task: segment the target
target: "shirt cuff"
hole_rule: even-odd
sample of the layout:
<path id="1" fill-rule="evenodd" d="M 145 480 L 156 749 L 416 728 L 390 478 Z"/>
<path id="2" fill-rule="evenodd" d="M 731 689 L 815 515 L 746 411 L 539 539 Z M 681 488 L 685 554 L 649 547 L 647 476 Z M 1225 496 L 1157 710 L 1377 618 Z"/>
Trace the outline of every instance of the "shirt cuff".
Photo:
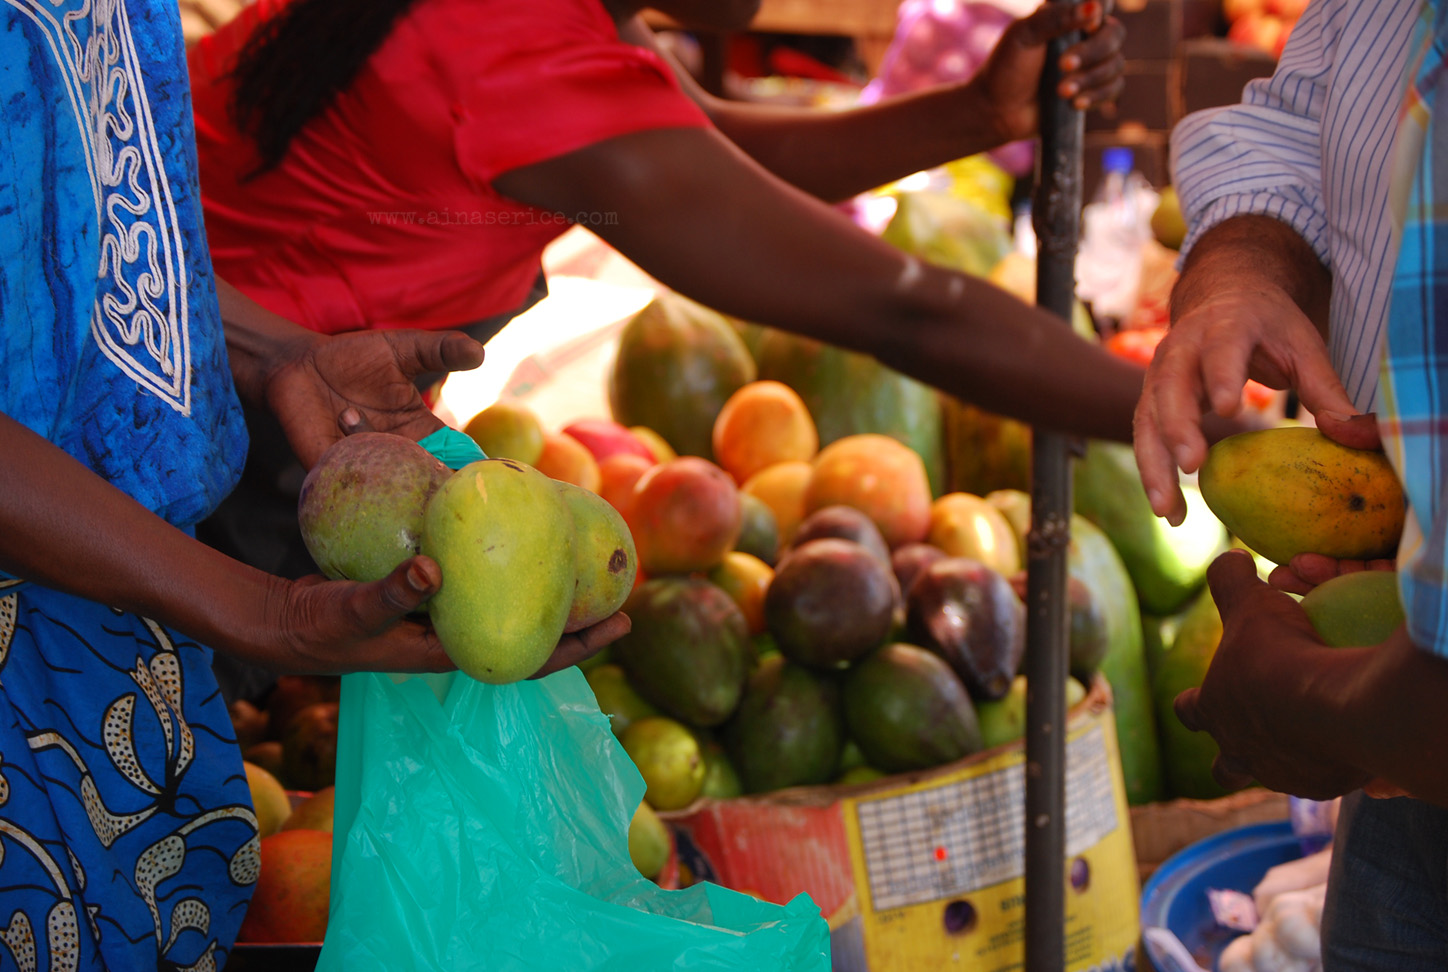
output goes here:
<path id="1" fill-rule="evenodd" d="M 1332 269 L 1328 244 L 1328 223 L 1317 208 L 1304 201 L 1294 200 L 1272 192 L 1255 192 L 1221 196 L 1211 201 L 1195 215 L 1189 217 L 1190 230 L 1180 249 L 1179 266 L 1202 235 L 1215 226 L 1233 217 L 1245 215 L 1258 215 L 1273 218 L 1288 225 L 1304 239 L 1325 266 Z"/>

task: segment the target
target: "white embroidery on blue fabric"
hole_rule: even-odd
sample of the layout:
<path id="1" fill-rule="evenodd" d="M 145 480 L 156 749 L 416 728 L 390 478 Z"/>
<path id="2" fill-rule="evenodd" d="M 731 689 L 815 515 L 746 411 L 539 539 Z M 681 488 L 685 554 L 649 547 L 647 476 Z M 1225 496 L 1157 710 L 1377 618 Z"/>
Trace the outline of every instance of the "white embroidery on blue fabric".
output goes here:
<path id="1" fill-rule="evenodd" d="M 4 0 L 41 27 L 64 79 L 86 154 L 100 236 L 100 278 L 112 283 L 100 292 L 92 313 L 91 332 L 102 352 L 129 377 L 185 415 L 191 414 L 191 377 L 185 257 L 181 231 L 158 142 L 124 0 Z"/>

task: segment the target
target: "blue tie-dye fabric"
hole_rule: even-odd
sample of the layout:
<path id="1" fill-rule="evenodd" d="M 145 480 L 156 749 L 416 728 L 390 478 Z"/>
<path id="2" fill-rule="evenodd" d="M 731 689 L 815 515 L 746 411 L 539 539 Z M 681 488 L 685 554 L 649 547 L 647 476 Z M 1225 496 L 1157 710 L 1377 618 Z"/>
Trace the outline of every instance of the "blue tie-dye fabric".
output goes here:
<path id="1" fill-rule="evenodd" d="M 0 408 L 178 527 L 187 528 L 206 515 L 235 483 L 247 442 L 229 373 L 199 208 L 190 106 L 176 5 L 170 0 L 0 0 Z M 227 712 L 210 669 L 210 652 L 155 623 L 41 587 L 0 580 L 0 968 L 68 970 L 215 969 L 223 963 L 244 913 L 259 864 L 256 822 Z"/>

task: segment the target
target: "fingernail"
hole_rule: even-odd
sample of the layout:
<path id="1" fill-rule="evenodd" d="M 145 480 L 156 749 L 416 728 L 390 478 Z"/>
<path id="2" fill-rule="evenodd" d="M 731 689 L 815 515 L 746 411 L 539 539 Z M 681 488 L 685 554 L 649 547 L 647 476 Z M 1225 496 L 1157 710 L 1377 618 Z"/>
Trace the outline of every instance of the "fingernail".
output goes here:
<path id="1" fill-rule="evenodd" d="M 1180 446 L 1173 451 L 1175 460 L 1179 468 L 1186 468 L 1191 459 L 1191 455 L 1189 449 L 1185 446 Z"/>
<path id="2" fill-rule="evenodd" d="M 1333 411 L 1327 410 L 1320 413 L 1320 417 L 1325 418 L 1333 422 L 1344 423 L 1350 421 L 1354 416 Z"/>
<path id="3" fill-rule="evenodd" d="M 1154 489 L 1148 491 L 1148 497 L 1149 503 L 1153 510 L 1159 509 L 1163 501 L 1163 495 L 1160 490 Z"/>
<path id="4" fill-rule="evenodd" d="M 408 583 L 415 591 L 420 593 L 428 591 L 431 587 L 431 583 L 426 571 L 418 564 L 413 564 L 408 570 L 406 575 Z"/>
<path id="5" fill-rule="evenodd" d="M 1063 71 L 1075 71 L 1080 65 L 1080 60 L 1078 56 L 1073 54 L 1067 54 L 1061 59 L 1060 66 Z"/>
<path id="6" fill-rule="evenodd" d="M 1083 17 L 1088 20 L 1094 20 L 1100 17 L 1102 13 L 1102 6 L 1095 0 L 1088 0 L 1088 2 L 1082 4 L 1080 10 Z"/>
<path id="7" fill-rule="evenodd" d="M 350 427 L 360 424 L 361 420 L 360 413 L 354 408 L 350 407 L 345 409 L 341 416 L 341 420 L 344 426 Z"/>

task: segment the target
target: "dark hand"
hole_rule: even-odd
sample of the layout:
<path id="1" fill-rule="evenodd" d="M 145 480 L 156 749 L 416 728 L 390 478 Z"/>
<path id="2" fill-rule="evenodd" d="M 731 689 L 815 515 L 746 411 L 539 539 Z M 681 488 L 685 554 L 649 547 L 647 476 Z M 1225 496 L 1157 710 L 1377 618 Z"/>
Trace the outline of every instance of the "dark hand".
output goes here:
<path id="1" fill-rule="evenodd" d="M 597 624 L 563 636 L 553 654 L 541 669 L 529 678 L 541 678 L 586 660 L 631 630 L 631 621 L 624 613 L 616 613 Z"/>
<path id="2" fill-rule="evenodd" d="M 369 428 L 419 440 L 444 425 L 425 405 L 412 379 L 426 372 L 468 370 L 479 366 L 484 358 L 482 345 L 461 333 L 446 331 L 383 330 L 350 333 L 292 344 L 282 362 L 269 373 L 266 386 L 266 402 L 285 427 L 291 446 L 303 465 L 309 468 L 329 445 L 344 436 L 341 415 L 353 408 Z"/>
<path id="3" fill-rule="evenodd" d="M 1334 730 L 1320 714 L 1323 707 L 1304 703 L 1337 650 L 1323 647 L 1302 610 L 1289 596 L 1259 581 L 1252 559 L 1245 551 L 1231 551 L 1220 556 L 1209 569 L 1208 581 L 1223 622 L 1223 637 L 1201 687 L 1183 692 L 1175 701 L 1176 714 L 1188 729 L 1208 732 L 1222 749 L 1213 766 L 1213 775 L 1222 786 L 1235 790 L 1256 781 L 1271 789 L 1309 798 L 1326 799 L 1357 789 L 1367 782 L 1367 775 L 1342 761 L 1330 745 Z"/>
<path id="4" fill-rule="evenodd" d="M 1063 53 L 1060 64 L 1062 77 L 1057 93 L 1082 111 L 1114 100 L 1122 92 L 1124 63 L 1120 50 L 1126 31 L 1119 21 L 1106 16 L 1100 0 L 1089 0 L 1081 4 L 1045 3 L 1029 16 L 1011 23 L 980 73 L 985 100 L 997 112 L 996 124 L 1005 142 L 1037 135 L 1039 126 L 1039 86 L 1050 40 L 1077 29 L 1089 35 Z"/>
<path id="5" fill-rule="evenodd" d="M 400 565 L 387 577 L 375 582 L 329 581 L 317 574 L 291 583 L 274 578 L 278 595 L 269 601 L 266 622 L 277 635 L 268 640 L 276 647 L 264 658 L 251 653 L 248 659 L 276 671 L 317 674 L 359 671 L 406 672 L 446 672 L 454 669 L 426 618 L 413 617 L 441 585 L 441 571 L 431 558 L 414 557 Z"/>

